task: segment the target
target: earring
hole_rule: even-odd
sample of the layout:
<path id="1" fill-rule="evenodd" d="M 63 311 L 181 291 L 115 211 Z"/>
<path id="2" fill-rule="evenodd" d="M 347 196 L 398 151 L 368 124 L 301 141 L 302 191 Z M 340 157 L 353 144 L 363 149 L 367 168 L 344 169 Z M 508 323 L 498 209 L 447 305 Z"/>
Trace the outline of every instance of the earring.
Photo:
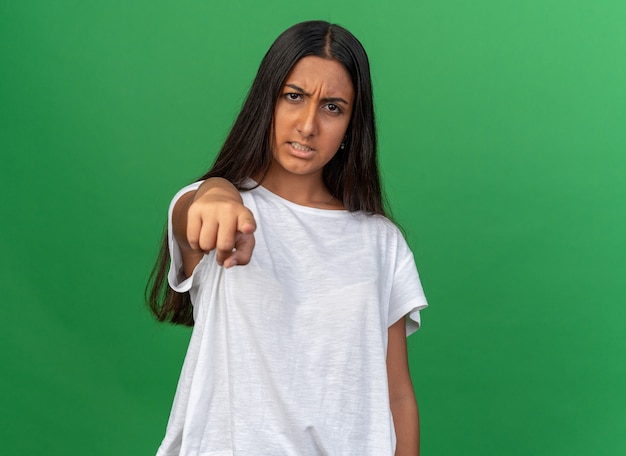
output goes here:
<path id="1" fill-rule="evenodd" d="M 344 150 L 345 148 L 345 142 L 342 141 L 341 145 L 340 143 L 340 150 Z"/>

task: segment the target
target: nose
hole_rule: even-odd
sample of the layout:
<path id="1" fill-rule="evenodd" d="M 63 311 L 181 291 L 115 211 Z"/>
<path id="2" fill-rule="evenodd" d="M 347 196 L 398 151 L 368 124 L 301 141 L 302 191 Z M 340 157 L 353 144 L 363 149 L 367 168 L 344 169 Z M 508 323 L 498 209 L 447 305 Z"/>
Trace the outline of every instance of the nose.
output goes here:
<path id="1" fill-rule="evenodd" d="M 298 114 L 298 119 L 296 128 L 300 134 L 304 137 L 308 137 L 316 135 L 318 131 L 318 127 L 317 108 L 314 103 L 307 103 L 303 105 Z"/>

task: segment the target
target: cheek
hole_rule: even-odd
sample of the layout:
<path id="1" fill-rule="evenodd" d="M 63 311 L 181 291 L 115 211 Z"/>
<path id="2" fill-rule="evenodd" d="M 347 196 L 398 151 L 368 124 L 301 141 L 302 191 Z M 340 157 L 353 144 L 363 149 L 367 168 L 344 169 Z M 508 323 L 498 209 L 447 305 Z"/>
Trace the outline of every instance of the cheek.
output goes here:
<path id="1" fill-rule="evenodd" d="M 275 136 L 280 133 L 284 129 L 285 123 L 285 116 L 283 110 L 281 110 L 279 105 L 277 105 L 274 110 L 272 121 L 272 125 L 273 135 Z"/>
<path id="2" fill-rule="evenodd" d="M 329 131 L 330 134 L 328 139 L 329 143 L 335 145 L 339 147 L 344 138 L 347 131 L 348 124 L 346 121 L 345 123 L 335 124 Z"/>
<path id="3" fill-rule="evenodd" d="M 282 123 L 280 119 L 280 117 L 275 114 L 272 120 L 271 131 L 272 129 L 272 136 L 275 137 L 280 133 Z"/>

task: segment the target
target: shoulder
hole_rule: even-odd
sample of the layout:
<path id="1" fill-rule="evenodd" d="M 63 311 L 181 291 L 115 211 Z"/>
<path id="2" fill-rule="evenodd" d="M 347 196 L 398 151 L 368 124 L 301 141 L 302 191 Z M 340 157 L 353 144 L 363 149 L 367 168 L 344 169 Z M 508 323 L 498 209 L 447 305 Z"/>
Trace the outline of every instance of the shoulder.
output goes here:
<path id="1" fill-rule="evenodd" d="M 355 212 L 354 215 L 358 218 L 360 222 L 367 226 L 381 236 L 401 239 L 405 238 L 398 226 L 391 220 L 383 215 L 377 214 L 369 214 L 362 212 Z"/>
<path id="2" fill-rule="evenodd" d="M 385 258 L 389 261 L 395 262 L 400 258 L 405 258 L 413 256 L 410 248 L 401 230 L 393 221 L 382 215 L 373 214 L 368 214 L 361 212 L 354 212 L 353 215 L 358 221 L 360 228 L 358 229 L 366 242 L 373 251 L 377 252 L 377 256 L 381 259 Z"/>

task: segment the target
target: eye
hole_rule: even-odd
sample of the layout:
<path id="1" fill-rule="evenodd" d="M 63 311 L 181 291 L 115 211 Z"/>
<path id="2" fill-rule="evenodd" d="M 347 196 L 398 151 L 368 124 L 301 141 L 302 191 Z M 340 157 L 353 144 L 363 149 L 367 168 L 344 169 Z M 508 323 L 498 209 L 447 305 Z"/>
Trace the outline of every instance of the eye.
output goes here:
<path id="1" fill-rule="evenodd" d="M 339 114 L 343 111 L 342 110 L 339 106 L 335 104 L 330 103 L 325 106 L 325 108 L 326 110 L 333 114 Z"/>
<path id="2" fill-rule="evenodd" d="M 288 93 L 284 94 L 285 98 L 289 101 L 296 102 L 294 101 L 299 101 L 302 99 L 302 95 L 298 93 L 295 93 L 291 92 L 293 93 Z"/>

